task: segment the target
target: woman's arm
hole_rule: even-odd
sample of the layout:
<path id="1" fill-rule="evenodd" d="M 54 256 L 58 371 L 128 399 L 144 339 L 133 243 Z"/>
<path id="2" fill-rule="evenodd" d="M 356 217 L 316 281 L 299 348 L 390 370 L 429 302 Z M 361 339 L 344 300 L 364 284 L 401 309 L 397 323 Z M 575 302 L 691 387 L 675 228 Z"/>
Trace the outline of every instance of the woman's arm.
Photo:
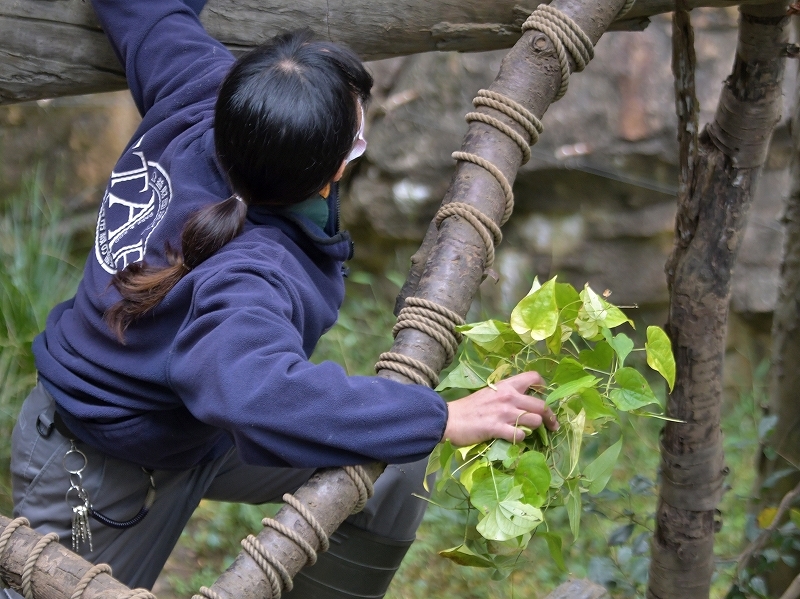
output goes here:
<path id="1" fill-rule="evenodd" d="M 399 463 L 421 459 L 430 452 L 443 435 L 447 414 L 446 404 L 435 392 L 425 387 L 402 384 L 377 377 L 348 376 L 340 366 L 331 362 L 312 364 L 304 356 L 302 336 L 291 319 L 304 309 L 280 281 L 268 281 L 268 274 L 242 271 L 210 277 L 195 293 L 193 319 L 174 340 L 168 374 L 173 389 L 196 419 L 230 432 L 244 461 L 255 464 L 283 464 L 296 467 L 320 467 L 379 461 Z"/>
<path id="2" fill-rule="evenodd" d="M 496 438 L 520 441 L 524 434 L 518 426 L 558 428 L 552 414 L 543 401 L 525 394 L 528 389 L 543 383 L 537 372 L 524 373 L 450 404 L 450 412 L 440 397 L 427 387 L 401 384 L 381 377 L 349 376 L 335 363 L 311 364 L 303 355 L 301 335 L 291 321 L 295 309 L 284 289 L 255 274 L 243 273 L 234 279 L 210 279 L 196 292 L 194 320 L 175 340 L 169 370 L 172 386 L 194 417 L 230 432 L 244 460 L 256 464 L 277 458 L 294 467 L 343 465 L 374 460 L 390 463 L 411 462 L 426 456 L 444 436 L 459 446 Z"/>
<path id="3" fill-rule="evenodd" d="M 176 101 L 175 109 L 180 108 L 191 102 L 191 96 L 201 97 L 209 92 L 202 77 L 221 63 L 227 68 L 233 61 L 233 57 L 224 46 L 209 36 L 202 27 L 194 10 L 202 9 L 203 0 L 93 0 L 93 6 L 111 44 L 125 70 L 128 83 L 136 105 L 143 116 L 158 102 L 173 95 L 182 93 L 183 97 Z"/>

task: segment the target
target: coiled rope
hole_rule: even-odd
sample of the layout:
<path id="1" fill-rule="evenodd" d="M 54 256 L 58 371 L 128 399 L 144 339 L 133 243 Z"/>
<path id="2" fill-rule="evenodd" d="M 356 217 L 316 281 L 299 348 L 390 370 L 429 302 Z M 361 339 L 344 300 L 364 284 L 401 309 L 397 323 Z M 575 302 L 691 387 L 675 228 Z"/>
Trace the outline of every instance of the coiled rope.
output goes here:
<path id="1" fill-rule="evenodd" d="M 249 535 L 241 543 L 244 551 L 259 566 L 266 576 L 271 588 L 272 599 L 280 599 L 283 590 L 291 591 L 293 587 L 292 576 L 282 563 L 253 535 Z M 348 475 L 358 491 L 359 499 L 353 511 L 355 513 L 362 510 L 368 500 L 374 493 L 373 483 L 362 466 L 344 466 L 343 470 Z M 327 551 L 330 544 L 328 537 L 322 527 L 311 512 L 298 500 L 293 495 L 286 493 L 282 499 L 297 512 L 311 527 L 318 539 L 319 552 Z M 317 550 L 298 533 L 272 518 L 265 518 L 261 521 L 264 526 L 272 529 L 286 537 L 293 542 L 306 554 L 309 566 L 317 562 Z M 201 587 L 192 599 L 226 599 L 211 588 Z"/>
<path id="2" fill-rule="evenodd" d="M 568 16 L 559 10 L 548 5 L 540 5 L 528 18 L 522 26 L 522 33 L 532 29 L 540 31 L 549 37 L 556 51 L 561 70 L 561 84 L 554 101 L 559 100 L 567 91 L 570 73 L 569 63 L 567 57 L 567 51 L 571 55 L 576 65 L 576 72 L 582 71 L 594 55 L 594 48 L 592 42 L 579 26 Z"/>
<path id="3" fill-rule="evenodd" d="M 561 70 L 561 84 L 555 100 L 560 99 L 567 91 L 570 69 L 567 53 L 574 59 L 577 71 L 582 71 L 594 55 L 594 48 L 590 39 L 571 18 L 559 10 L 547 5 L 540 5 L 523 24 L 522 32 L 532 29 L 540 31 L 550 38 L 555 48 Z M 495 248 L 502 240 L 501 226 L 509 219 L 514 207 L 514 198 L 511 184 L 500 168 L 485 158 L 469 152 L 458 151 L 451 154 L 455 160 L 469 162 L 483 168 L 492 175 L 502 190 L 505 200 L 504 211 L 499 224 L 476 207 L 462 202 L 451 202 L 441 207 L 434 220 L 438 229 L 448 217 L 457 216 L 469 222 L 481 237 L 485 247 L 485 268 L 491 268 L 495 259 Z M 538 117 L 518 102 L 496 91 L 481 89 L 473 100 L 475 108 L 486 107 L 505 115 L 521 127 L 528 134 L 528 140 L 516 130 L 493 115 L 475 111 L 465 114 L 467 123 L 480 122 L 493 127 L 511 139 L 520 148 L 522 165 L 527 163 L 531 156 L 530 146 L 536 144 L 544 128 Z M 460 315 L 439 304 L 421 298 L 409 297 L 399 315 L 392 334 L 396 337 L 400 330 L 411 328 L 424 333 L 439 343 L 445 351 L 445 366 L 452 362 L 461 339 L 455 327 L 465 324 Z M 424 362 L 400 353 L 386 352 L 380 355 L 374 370 L 390 370 L 401 374 L 418 384 L 436 387 L 439 381 L 438 373 Z M 617 17 L 624 15 L 633 5 L 636 0 L 627 0 Z"/>
<path id="4" fill-rule="evenodd" d="M 624 17 L 631 9 L 637 0 L 627 0 L 626 4 L 622 8 L 617 15 L 615 19 L 620 19 Z"/>
<path id="5" fill-rule="evenodd" d="M 146 589 L 142 588 L 136 588 L 129 591 L 119 596 L 119 599 L 157 599 L 156 596 Z"/>
<path id="6" fill-rule="evenodd" d="M 93 566 L 82 576 L 71 597 L 71 599 L 80 599 L 82 596 L 84 591 L 95 577 L 102 573 L 112 575 L 112 568 L 107 564 L 102 563 Z"/>
<path id="7" fill-rule="evenodd" d="M 407 301 L 398 315 L 397 322 L 392 329 L 392 333 L 395 338 L 401 329 L 412 328 L 421 330 L 436 340 L 444 347 L 446 354 L 445 367 L 452 362 L 461 340 L 461 335 L 457 332 L 456 327 L 464 324 L 464 320 L 456 313 L 440 305 L 422 298 L 411 297 Z"/>
<path id="8" fill-rule="evenodd" d="M 85 590 L 96 576 L 100 574 L 105 573 L 112 577 L 112 569 L 110 565 L 103 563 L 93 566 L 83 575 L 75 589 L 70 599 L 81 599 Z M 157 599 L 148 589 L 139 588 L 127 590 L 120 595 L 118 595 L 119 599 Z"/>
<path id="9" fill-rule="evenodd" d="M 30 524 L 26 518 L 22 517 L 18 517 L 10 521 L 3 531 L 0 535 L 0 558 L 5 551 L 10 538 L 17 529 L 22 526 L 29 526 Z"/>
<path id="10" fill-rule="evenodd" d="M 23 566 L 21 578 L 22 591 L 26 599 L 33 599 L 32 580 L 36 564 L 41 554 L 50 543 L 59 541 L 59 536 L 54 531 L 40 538 L 31 551 Z M 103 573 L 112 574 L 112 568 L 107 564 L 98 564 L 90 567 L 81 578 L 72 593 L 70 599 L 81 599 L 85 590 L 94 578 Z M 0 557 L 2 557 L 13 534 L 17 529 L 23 526 L 30 526 L 29 520 L 23 517 L 19 517 L 10 521 L 0 534 Z M 117 595 L 118 599 L 157 599 L 148 589 L 138 588 L 136 589 L 128 589 Z"/>
<path id="11" fill-rule="evenodd" d="M 42 537 L 35 545 L 24 564 L 21 578 L 23 595 L 28 599 L 33 599 L 32 584 L 32 578 L 36 563 L 41 554 L 50 543 L 59 541 L 59 536 L 56 532 L 51 532 Z"/>
<path id="12" fill-rule="evenodd" d="M 379 355 L 379 360 L 375 365 L 375 371 L 390 370 L 402 374 L 413 381 L 417 384 L 434 388 L 438 386 L 439 380 L 438 373 L 433 369 L 423 362 L 414 358 L 395 352 L 385 352 Z"/>
<path id="13" fill-rule="evenodd" d="M 466 323 L 459 314 L 437 303 L 417 297 L 410 297 L 406 299 L 405 305 L 398 315 L 397 322 L 392 330 L 394 338 L 402 329 L 411 328 L 421 331 L 437 341 L 444 348 L 446 356 L 445 366 L 452 362 L 462 337 L 455 328 Z M 374 371 L 391 370 L 402 374 L 416 383 L 434 388 L 438 385 L 439 379 L 438 374 L 425 363 L 399 353 L 385 352 L 380 355 Z M 473 224 L 480 231 L 486 230 Z"/>
<path id="14" fill-rule="evenodd" d="M 522 164 L 526 164 L 531 157 L 530 147 L 538 142 L 539 137 L 544 129 L 538 117 L 523 106 L 504 95 L 490 90 L 482 89 L 473 100 L 473 104 L 476 108 L 483 106 L 491 108 L 506 115 L 515 121 L 527 131 L 530 139 L 528 140 L 511 128 L 497 119 L 483 113 L 470 112 L 465 115 L 466 122 L 480 121 L 495 127 L 504 133 L 516 142 L 523 154 Z"/>

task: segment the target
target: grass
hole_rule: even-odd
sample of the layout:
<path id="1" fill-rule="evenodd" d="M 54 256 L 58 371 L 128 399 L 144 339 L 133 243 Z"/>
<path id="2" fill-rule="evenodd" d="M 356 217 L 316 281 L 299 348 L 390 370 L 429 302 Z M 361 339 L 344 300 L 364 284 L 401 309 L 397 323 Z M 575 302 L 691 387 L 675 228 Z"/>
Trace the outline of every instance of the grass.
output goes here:
<path id="1" fill-rule="evenodd" d="M 30 348 L 33 338 L 44 328 L 47 315 L 54 304 L 73 296 L 82 272 L 72 258 L 72 241 L 61 225 L 61 213 L 58 204 L 44 197 L 37 181 L 29 181 L 24 192 L 10 199 L 4 212 L 0 213 L 0 382 L 0 503 L 3 513 L 10 513 L 11 501 L 8 471 L 10 459 L 10 443 L 11 431 L 22 402 L 36 382 L 35 368 Z"/>
<path id="2" fill-rule="evenodd" d="M 0 217 L 0 436 L 1 465 L 0 500 L 4 513 L 9 513 L 8 473 L 10 432 L 20 404 L 36 379 L 30 349 L 31 340 L 43 327 L 51 306 L 74 293 L 81 271 L 73 259 L 72 241 L 59 225 L 59 207 L 43 196 L 33 180 L 26 193 L 12 199 Z M 628 441 L 607 494 L 586 503 L 580 539 L 566 543 L 565 556 L 570 575 L 591 577 L 606 584 L 615 598 L 642 597 L 647 569 L 647 541 L 652 530 L 656 498 L 653 484 L 658 462 L 657 440 L 660 424 L 657 420 L 626 420 L 621 431 Z M 529 599 L 543 597 L 567 577 L 554 566 L 544 544 L 534 541 L 513 574 L 505 580 L 493 580 L 487 570 L 460 567 L 437 555 L 437 551 L 459 544 L 464 530 L 456 514 L 432 506 L 388 594 L 389 599 L 409 599 L 458 596 L 467 599 L 522 597 Z M 211 584 L 239 552 L 239 539 L 260 528 L 260 518 L 275 512 L 277 506 L 252 506 L 203 502 L 188 525 L 156 588 L 161 599 L 188 596 L 200 586 Z M 727 479 L 731 487 L 721 505 L 725 523 L 715 542 L 720 562 L 711 597 L 722 598 L 730 585 L 733 559 L 740 552 L 755 475 L 755 459 L 766 369 L 754 366 L 756 388 L 742 390 L 739 400 L 727 409 L 723 422 L 726 459 L 732 473 Z M 370 374 L 377 356 L 391 346 L 392 304 L 398 281 L 356 272 L 348 281 L 348 298 L 338 324 L 321 341 L 313 359 L 338 361 L 352 374 Z M 603 439 L 589 439 L 585 448 L 590 453 L 603 445 Z M 563 530 L 567 536 L 568 526 L 564 515 Z"/>

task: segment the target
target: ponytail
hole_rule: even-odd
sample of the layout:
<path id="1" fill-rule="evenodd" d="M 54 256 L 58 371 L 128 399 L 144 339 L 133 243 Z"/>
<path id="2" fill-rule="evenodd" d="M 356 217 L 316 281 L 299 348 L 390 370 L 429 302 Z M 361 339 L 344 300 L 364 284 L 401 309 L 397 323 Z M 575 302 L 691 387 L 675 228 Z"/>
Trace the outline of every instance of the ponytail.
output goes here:
<path id="1" fill-rule="evenodd" d="M 114 275 L 111 283 L 123 298 L 106 311 L 104 319 L 120 342 L 124 343 L 124 333 L 131 323 L 157 306 L 174 286 L 191 270 L 210 257 L 240 233 L 245 221 L 247 206 L 238 196 L 234 195 L 224 201 L 204 207 L 193 214 L 185 224 L 181 235 L 182 252 L 178 253 L 168 247 L 166 253 L 168 266 L 159 268 L 142 263 L 131 264 Z"/>

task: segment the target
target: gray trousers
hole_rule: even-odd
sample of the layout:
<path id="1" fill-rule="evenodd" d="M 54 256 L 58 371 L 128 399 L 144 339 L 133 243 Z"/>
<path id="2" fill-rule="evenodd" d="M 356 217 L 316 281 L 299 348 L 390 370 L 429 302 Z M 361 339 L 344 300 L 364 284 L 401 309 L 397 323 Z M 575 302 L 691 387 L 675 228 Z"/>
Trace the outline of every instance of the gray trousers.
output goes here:
<path id="1" fill-rule="evenodd" d="M 117 579 L 131 587 L 151 588 L 190 517 L 201 499 L 256 504 L 279 502 L 283 493 L 296 491 L 313 473 L 313 469 L 274 468 L 253 466 L 242 463 L 235 448 L 221 458 L 185 471 L 156 470 L 152 473 L 156 489 L 156 499 L 146 517 L 134 526 L 120 530 L 108 527 L 90 518 L 94 551 L 82 544 L 80 554 L 90 562 L 110 564 Z M 55 402 L 40 383 L 25 400 L 12 436 L 12 473 L 14 516 L 25 516 L 39 533 L 57 532 L 64 547 L 72 548 L 71 530 L 72 510 L 65 497 L 71 483 L 62 461 L 71 443 L 55 429 L 45 436 L 37 422 L 43 414 L 44 422 L 52 422 Z M 355 526 L 390 540 L 405 541 L 413 539 L 423 516 L 427 502 L 411 495 L 425 493 L 422 487 L 426 460 L 410 464 L 389 466 L 375 485 L 375 494 L 363 511 L 347 519 Z M 115 520 L 125 521 L 134 517 L 143 505 L 149 486 L 149 477 L 138 465 L 109 457 L 78 441 L 77 446 L 88 458 L 82 481 L 94 509 Z"/>

